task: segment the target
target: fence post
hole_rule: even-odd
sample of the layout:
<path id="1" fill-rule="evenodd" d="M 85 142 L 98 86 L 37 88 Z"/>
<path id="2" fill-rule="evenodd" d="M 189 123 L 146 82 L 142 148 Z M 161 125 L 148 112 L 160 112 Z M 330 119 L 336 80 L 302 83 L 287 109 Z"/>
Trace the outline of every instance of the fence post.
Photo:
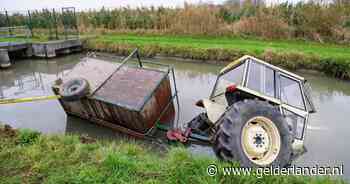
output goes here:
<path id="1" fill-rule="evenodd" d="M 34 37 L 33 29 L 32 20 L 31 14 L 29 9 L 28 11 L 28 17 L 29 17 L 28 21 L 29 19 L 28 23 L 31 35 L 31 37 Z"/>
<path id="2" fill-rule="evenodd" d="M 74 23 L 75 21 L 75 25 L 77 36 L 78 38 L 79 36 L 78 22 L 78 19 L 76 15 L 75 6 L 73 10 L 73 15 L 75 20 Z"/>
<path id="3" fill-rule="evenodd" d="M 43 13 L 44 17 L 48 20 L 49 24 L 48 22 L 49 33 L 49 37 L 48 35 L 50 41 L 52 38 L 52 28 L 51 15 L 50 11 L 47 9 L 43 9 Z"/>
<path id="4" fill-rule="evenodd" d="M 8 28 L 9 34 L 10 36 L 14 35 L 12 33 L 11 25 L 10 24 L 10 20 L 8 15 L 8 11 L 6 9 L 5 12 Z"/>
<path id="5" fill-rule="evenodd" d="M 62 12 L 61 11 L 62 15 L 62 21 L 64 29 L 64 33 L 66 41 L 68 38 L 67 31 L 67 27 L 66 23 L 67 25 L 65 12 L 66 14 L 65 9 L 63 6 L 61 10 Z"/>
<path id="6" fill-rule="evenodd" d="M 58 37 L 58 29 L 57 25 L 58 27 L 57 22 L 55 10 L 53 7 L 53 17 L 55 26 L 55 30 L 56 40 L 60 39 Z"/>

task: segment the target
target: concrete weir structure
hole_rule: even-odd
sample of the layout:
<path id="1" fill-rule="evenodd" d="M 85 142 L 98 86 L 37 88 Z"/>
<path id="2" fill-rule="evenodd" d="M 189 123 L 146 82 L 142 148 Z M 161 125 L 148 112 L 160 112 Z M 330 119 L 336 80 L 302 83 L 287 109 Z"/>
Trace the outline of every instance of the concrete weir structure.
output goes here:
<path id="1" fill-rule="evenodd" d="M 57 40 L 53 41 L 36 43 L 32 43 L 33 55 L 39 57 L 51 58 L 57 56 L 57 54 L 68 54 L 72 52 L 76 52 L 81 51 L 82 45 L 82 43 L 80 39 L 68 39 L 66 40 Z"/>
<path id="2" fill-rule="evenodd" d="M 0 49 L 0 67 L 2 68 L 6 68 L 11 66 L 11 63 L 8 55 L 8 51 L 5 49 Z"/>
<path id="3" fill-rule="evenodd" d="M 69 39 L 65 40 L 59 40 L 44 42 L 0 42 L 0 68 L 6 68 L 11 66 L 11 61 L 9 56 L 15 53 L 19 53 L 25 57 L 32 57 L 32 56 L 44 58 L 51 58 L 55 57 L 60 54 L 68 54 L 72 52 L 78 52 L 82 50 L 82 43 L 81 39 Z"/>
<path id="4" fill-rule="evenodd" d="M 7 50 L 7 53 L 20 52 L 22 51 L 26 56 L 30 57 L 32 56 L 32 52 L 31 43 L 27 42 L 0 42 L 0 49 L 3 49 Z"/>

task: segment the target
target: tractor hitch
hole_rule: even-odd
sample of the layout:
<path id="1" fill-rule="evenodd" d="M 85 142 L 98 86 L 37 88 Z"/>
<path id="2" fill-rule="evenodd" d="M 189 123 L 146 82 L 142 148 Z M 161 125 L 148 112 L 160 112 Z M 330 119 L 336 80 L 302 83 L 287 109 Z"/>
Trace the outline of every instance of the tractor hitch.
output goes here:
<path id="1" fill-rule="evenodd" d="M 192 132 L 191 133 L 191 128 L 188 128 L 184 131 L 179 130 L 181 129 L 171 129 L 167 131 L 166 135 L 168 140 L 173 141 L 178 141 L 182 143 L 186 143 L 187 142 L 189 137 L 191 136 Z"/>

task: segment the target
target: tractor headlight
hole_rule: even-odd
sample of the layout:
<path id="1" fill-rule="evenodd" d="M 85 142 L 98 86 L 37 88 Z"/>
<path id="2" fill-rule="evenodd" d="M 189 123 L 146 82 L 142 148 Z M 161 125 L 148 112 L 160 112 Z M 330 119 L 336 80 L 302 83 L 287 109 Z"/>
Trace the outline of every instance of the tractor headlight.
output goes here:
<path id="1" fill-rule="evenodd" d="M 301 140 L 302 139 L 303 139 L 304 130 L 305 126 L 305 118 L 294 113 L 288 110 L 284 109 L 283 110 L 284 114 L 287 122 L 290 127 L 292 128 L 293 134 L 296 136 L 294 137 Z"/>

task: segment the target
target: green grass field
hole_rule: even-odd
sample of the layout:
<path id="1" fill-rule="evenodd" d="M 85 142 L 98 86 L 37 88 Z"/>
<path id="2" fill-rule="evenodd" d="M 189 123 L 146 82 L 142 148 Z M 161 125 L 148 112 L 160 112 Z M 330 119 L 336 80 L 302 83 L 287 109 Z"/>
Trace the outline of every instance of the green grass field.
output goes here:
<path id="1" fill-rule="evenodd" d="M 215 183 L 253 183 L 257 183 L 261 184 L 266 183 L 282 183 L 286 184 L 295 183 L 301 184 L 308 183 L 320 184 L 327 183 L 346 183 L 339 179 L 324 177 L 278 176 L 249 175 L 224 175 L 221 168 L 231 166 L 236 167 L 238 166 L 219 161 L 211 157 L 191 154 L 182 146 L 169 148 L 165 153 L 161 153 L 149 145 L 131 140 L 127 142 L 118 140 L 113 140 L 105 141 L 71 135 L 41 135 L 35 132 L 28 130 L 15 130 L 8 127 L 0 126 L 0 183 L 7 184 L 25 183 L 29 184 L 33 183 L 62 184 L 70 183 L 74 184 L 125 183 L 138 184 L 142 183 L 155 184 L 171 184 L 206 183 L 210 184 Z M 219 170 L 217 176 L 209 176 L 207 173 L 207 168 L 209 164 L 215 164 Z"/>
<path id="2" fill-rule="evenodd" d="M 14 38 L 16 37 L 12 38 L 11 37 L 7 38 L 4 38 L 0 37 L 0 42 L 19 42 L 28 41 L 32 41 L 32 39 L 22 38 Z"/>
<path id="3" fill-rule="evenodd" d="M 321 44 L 312 42 L 294 41 L 269 41 L 238 38 L 219 37 L 189 36 L 171 36 L 129 35 L 104 35 L 98 37 L 98 41 L 113 43 L 133 44 L 142 46 L 151 44 L 165 47 L 169 46 L 182 47 L 190 47 L 200 49 L 231 49 L 244 51 L 258 55 L 262 54 L 264 51 L 269 49 L 276 52 L 288 53 L 289 52 L 299 52 L 308 55 L 315 55 L 324 58 L 346 58 L 350 60 L 350 47 L 328 44 Z"/>

